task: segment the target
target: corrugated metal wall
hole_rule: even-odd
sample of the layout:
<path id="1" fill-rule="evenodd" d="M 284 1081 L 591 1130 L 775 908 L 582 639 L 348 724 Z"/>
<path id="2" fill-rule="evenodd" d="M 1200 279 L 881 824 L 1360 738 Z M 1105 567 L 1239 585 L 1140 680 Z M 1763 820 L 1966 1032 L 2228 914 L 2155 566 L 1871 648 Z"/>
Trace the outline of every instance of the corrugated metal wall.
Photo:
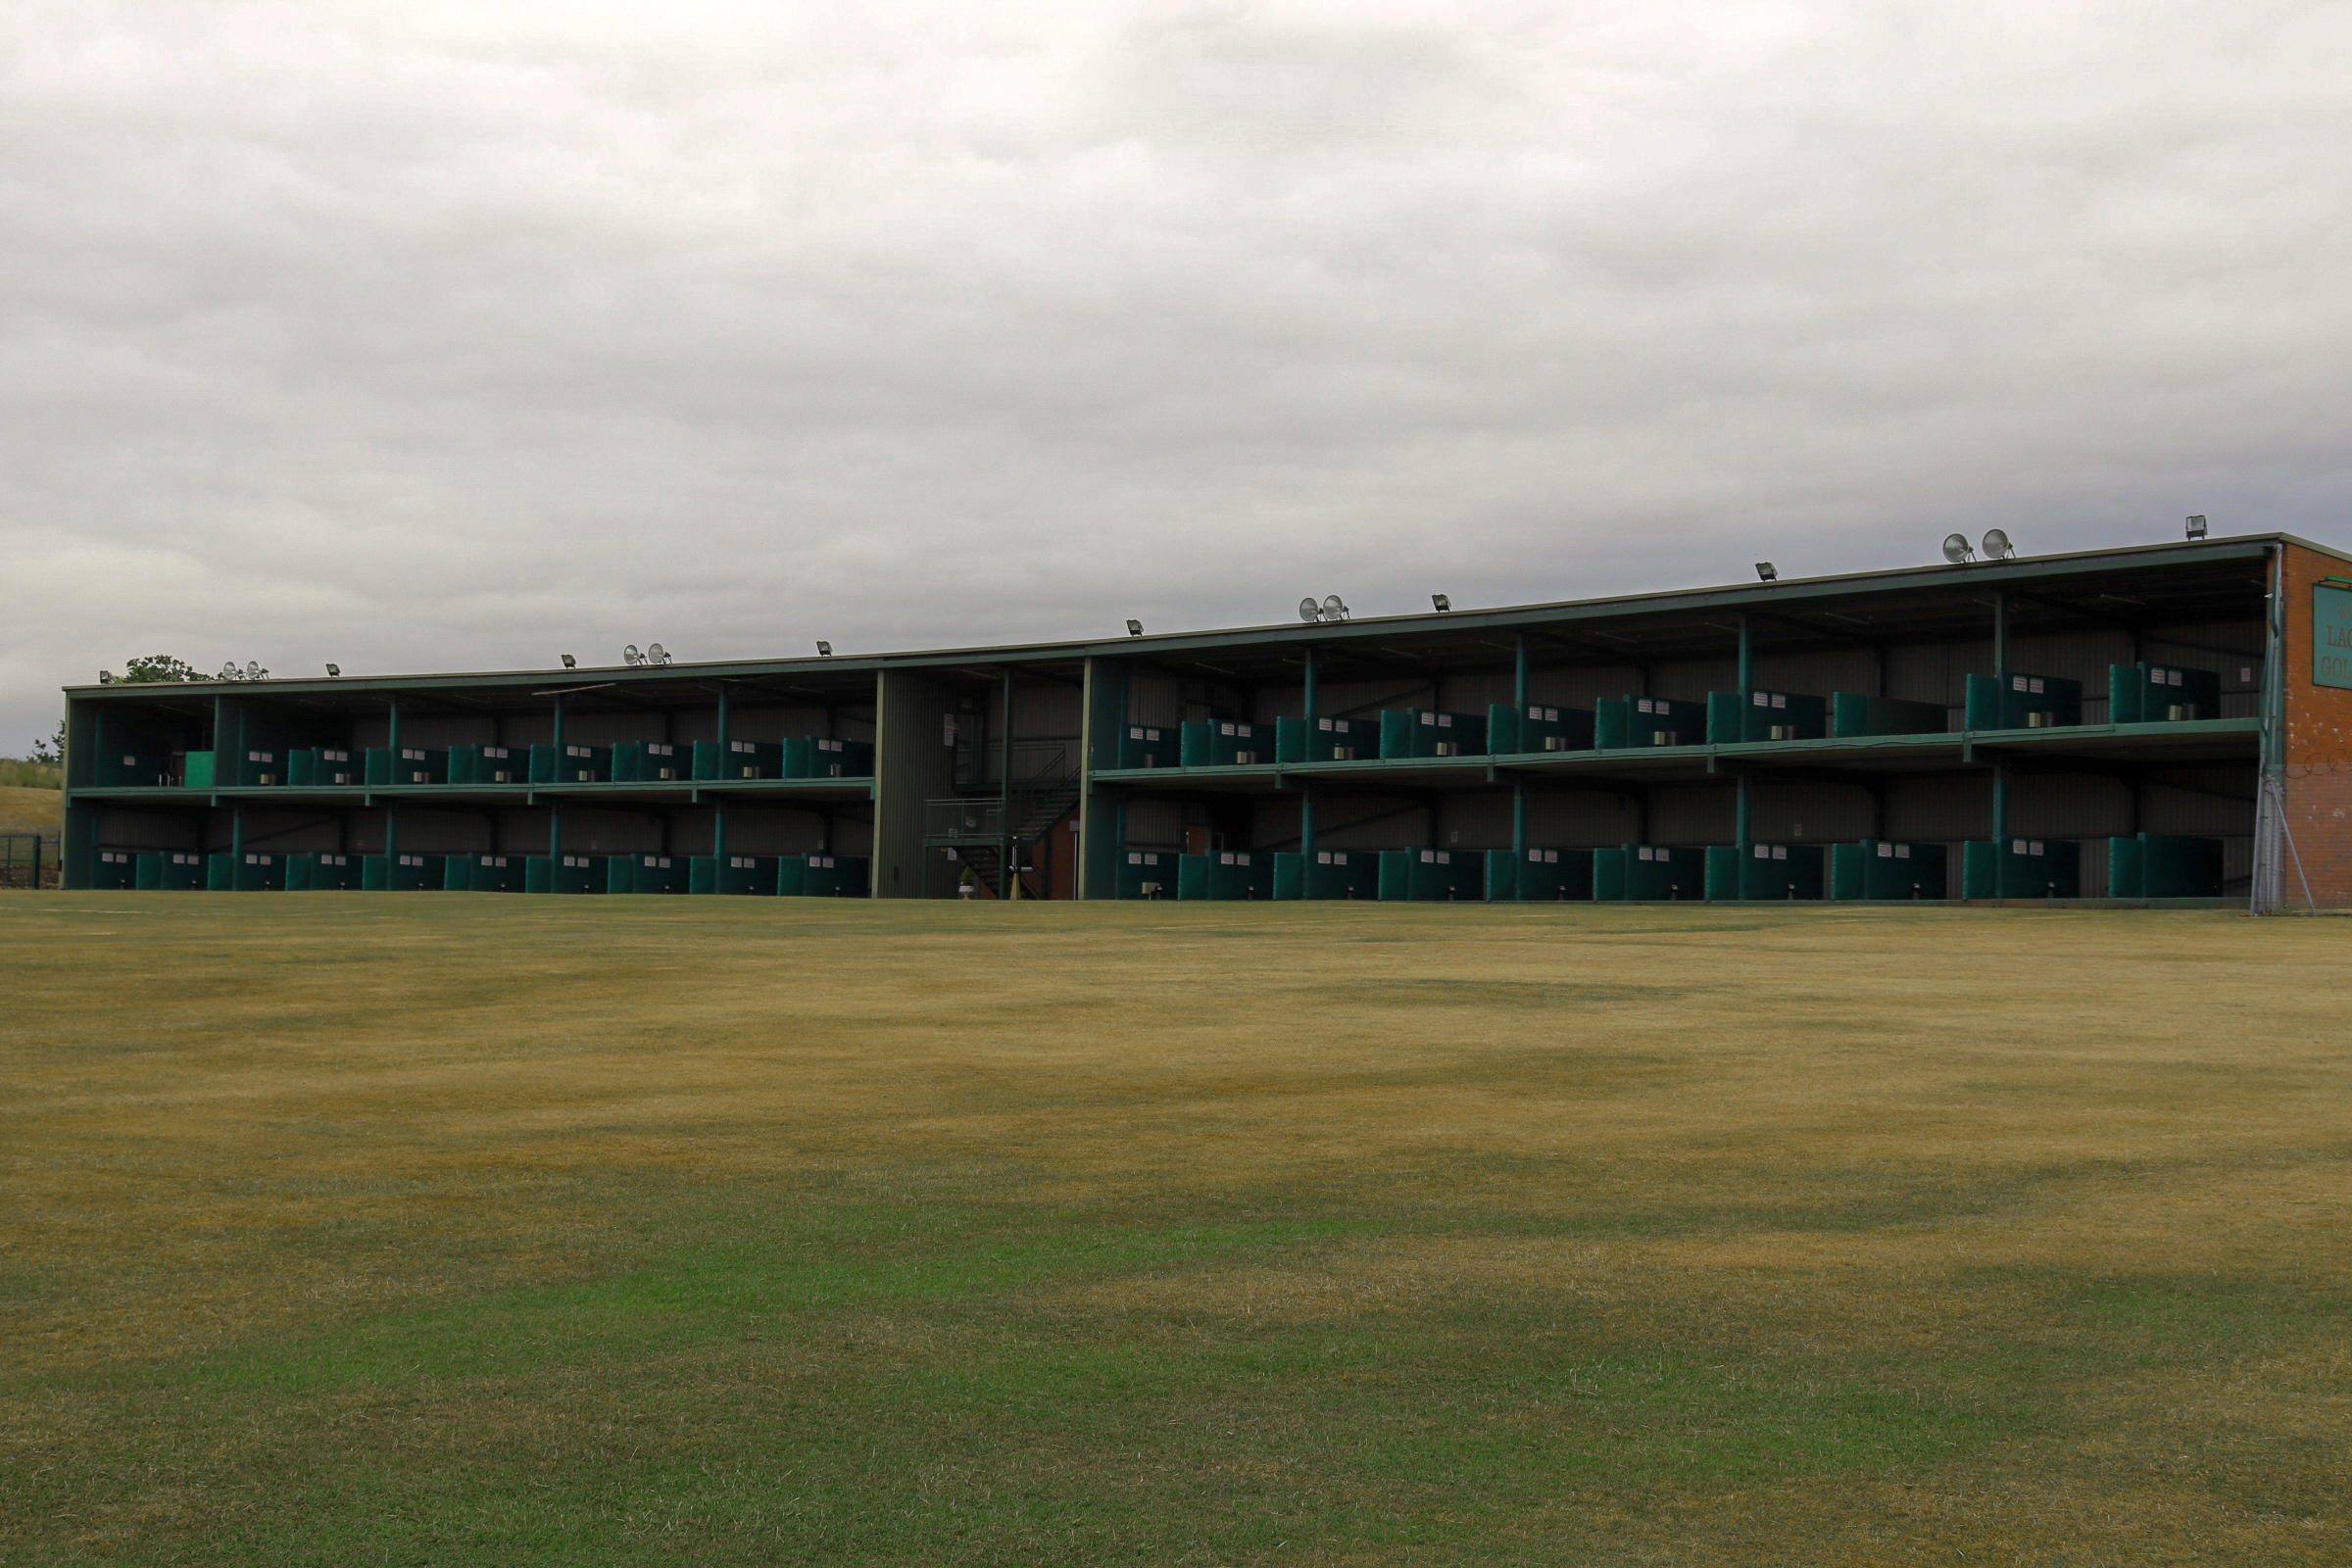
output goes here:
<path id="1" fill-rule="evenodd" d="M 891 670 L 880 673 L 877 709 L 878 739 L 874 803 L 872 887 L 875 898 L 923 897 L 925 802 L 954 796 L 954 751 L 946 721 L 954 709 L 954 699 L 941 682 L 906 671 Z"/>

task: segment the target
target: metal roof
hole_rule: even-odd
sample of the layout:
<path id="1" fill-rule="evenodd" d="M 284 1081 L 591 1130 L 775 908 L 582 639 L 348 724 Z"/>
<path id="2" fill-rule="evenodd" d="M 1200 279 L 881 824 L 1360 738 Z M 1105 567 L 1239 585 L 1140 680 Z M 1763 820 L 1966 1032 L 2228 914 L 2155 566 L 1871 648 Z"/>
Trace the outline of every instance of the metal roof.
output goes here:
<path id="1" fill-rule="evenodd" d="M 2268 589 L 2263 565 L 2274 547 L 2287 543 L 2351 562 L 2352 555 L 2279 532 L 2050 555 L 1472 610 L 1070 641 L 879 654 L 547 670 L 453 672 L 160 685 L 85 684 L 66 688 L 73 696 L 163 700 L 264 694 L 336 709 L 362 696 L 440 697 L 456 707 L 565 693 L 590 706 L 634 706 L 726 687 L 751 700 L 857 702 L 870 698 L 873 671 L 899 667 L 990 680 L 1009 666 L 1031 675 L 1073 679 L 1089 657 L 1128 660 L 1242 679 L 1269 678 L 1299 664 L 1308 650 L 1343 669 L 1490 665 L 1513 648 L 1495 633 L 1526 633 L 1544 661 L 1617 662 L 1720 656 L 1745 613 L 1760 651 L 1946 638 L 1988 624 L 1992 592 L 2011 592 L 2013 632 L 2067 625 L 2146 624 L 2244 613 Z"/>

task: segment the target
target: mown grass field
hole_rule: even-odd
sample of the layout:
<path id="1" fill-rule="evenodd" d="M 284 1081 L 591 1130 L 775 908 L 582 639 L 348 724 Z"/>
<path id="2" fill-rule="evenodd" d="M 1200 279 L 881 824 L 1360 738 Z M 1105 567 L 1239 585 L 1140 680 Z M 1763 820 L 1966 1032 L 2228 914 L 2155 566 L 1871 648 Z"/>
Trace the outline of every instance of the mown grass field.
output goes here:
<path id="1" fill-rule="evenodd" d="M 2213 914 L 1934 910 L 867 904 L 354 896 L 61 895 L 1 900 L 0 1562 L 142 1564 L 2319 1563 L 2352 1562 L 2352 925 Z"/>

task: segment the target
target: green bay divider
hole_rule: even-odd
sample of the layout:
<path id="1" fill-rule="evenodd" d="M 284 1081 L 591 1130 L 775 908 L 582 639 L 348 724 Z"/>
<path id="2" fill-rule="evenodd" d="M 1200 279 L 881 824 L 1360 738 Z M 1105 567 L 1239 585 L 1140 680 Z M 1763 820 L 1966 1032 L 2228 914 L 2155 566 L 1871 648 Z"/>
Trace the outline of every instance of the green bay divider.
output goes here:
<path id="1" fill-rule="evenodd" d="M 519 893 L 525 891 L 527 857 L 471 853 L 445 857 L 444 885 L 445 891 Z"/>
<path id="2" fill-rule="evenodd" d="M 531 747 L 529 760 L 530 781 L 534 784 L 601 783 L 612 781 L 612 748 L 568 744 L 559 747 L 541 743 Z"/>
<path id="3" fill-rule="evenodd" d="M 91 786 L 101 788 L 148 788 L 167 786 L 171 780 L 172 760 L 167 755 L 111 750 L 93 757 L 91 767 Z"/>
<path id="4" fill-rule="evenodd" d="M 1758 690 L 1744 695 L 1738 692 L 1710 692 L 1707 702 L 1706 739 L 1714 744 L 1825 739 L 1828 728 L 1828 704 L 1819 695 Z"/>
<path id="5" fill-rule="evenodd" d="M 870 859 L 822 854 L 778 857 L 776 863 L 775 894 L 784 897 L 864 897 L 869 890 Z"/>
<path id="6" fill-rule="evenodd" d="M 1385 710 L 1380 716 L 1380 756 L 1384 759 L 1400 760 L 1478 755 L 1488 752 L 1485 715 L 1422 709 Z"/>
<path id="7" fill-rule="evenodd" d="M 1845 901 L 1892 901 L 1944 900 L 1948 893 L 1948 850 L 1943 844 L 1868 840 L 1835 846 L 1831 850 L 1831 899 Z"/>
<path id="8" fill-rule="evenodd" d="M 710 894 L 775 896 L 778 888 L 778 858 L 762 856 L 693 857 L 690 872 L 689 891 L 694 894 Z"/>
<path id="9" fill-rule="evenodd" d="M 782 742 L 783 776 L 795 779 L 871 777 L 874 771 L 874 748 L 871 743 L 823 737 L 796 737 Z"/>
<path id="10" fill-rule="evenodd" d="M 633 854 L 612 856 L 607 862 L 609 894 L 683 894 L 687 891 L 690 871 L 687 858 L 665 855 Z"/>
<path id="11" fill-rule="evenodd" d="M 1943 733 L 1947 727 L 1947 710 L 1940 705 L 1841 692 L 1832 694 L 1830 734 L 1838 738 L 1933 733 Z"/>
<path id="12" fill-rule="evenodd" d="M 1962 897 L 1971 900 L 2061 898 L 2078 898 L 2080 886 L 2080 845 L 2071 841 L 2013 838 L 1997 842 L 1975 841 L 1963 845 Z"/>
<path id="13" fill-rule="evenodd" d="M 1704 739 L 1707 711 L 1704 704 L 1658 698 L 1630 696 L 1619 699 L 1604 699 L 1595 706 L 1594 748 L 1603 750 L 1630 749 L 1699 744 Z"/>
<path id="14" fill-rule="evenodd" d="M 1473 902 L 1484 898 L 1485 854 L 1422 848 L 1380 852 L 1377 887 L 1379 900 L 1392 902 Z"/>
<path id="15" fill-rule="evenodd" d="M 522 784 L 529 781 L 529 749 L 488 745 L 464 745 L 450 748 L 447 754 L 447 781 L 454 785 L 494 785 Z"/>
<path id="16" fill-rule="evenodd" d="M 1522 708 L 1501 704 L 1489 705 L 1487 720 L 1487 749 L 1491 754 L 1499 755 L 1587 751 L 1593 749 L 1595 716 L 1591 710 L 1533 704 Z"/>
<path id="17" fill-rule="evenodd" d="M 189 751 L 182 756 L 182 786 L 189 789 L 210 789 L 216 787 L 216 752 L 209 751 Z"/>
<path id="18" fill-rule="evenodd" d="M 249 746 L 241 750 L 214 753 L 216 777 L 222 787 L 254 788 L 281 786 L 288 782 L 286 752 L 272 747 Z"/>
<path id="19" fill-rule="evenodd" d="M 1964 727 L 1969 730 L 2017 729 L 2071 726 L 2081 724 L 2081 683 L 2067 678 L 2005 671 L 1997 675 L 1971 674 L 1966 678 Z"/>
<path id="20" fill-rule="evenodd" d="M 2110 898 L 2128 899 L 2219 898 L 2223 891 L 2223 845 L 2220 839 L 2141 833 L 2132 837 L 2110 838 L 2108 868 Z"/>
<path id="21" fill-rule="evenodd" d="M 525 869 L 525 891 L 533 894 L 601 895 L 608 892 L 611 875 L 606 856 L 566 855 L 552 858 L 543 856 L 529 858 Z"/>
<path id="22" fill-rule="evenodd" d="M 1243 721 L 1211 720 L 1186 721 L 1181 728 L 1180 755 L 1183 767 L 1267 764 L 1275 760 L 1276 725 Z"/>
<path id="23" fill-rule="evenodd" d="M 1494 850 L 1485 853 L 1485 898 L 1494 902 L 1582 902 L 1593 899 L 1592 849 L 1530 848 L 1521 855 L 1509 850 Z"/>
<path id="24" fill-rule="evenodd" d="M 338 852 L 312 852 L 286 855 L 286 890 L 291 891 L 342 891 L 360 888 L 362 874 L 361 858 Z"/>
<path id="25" fill-rule="evenodd" d="M 206 886 L 210 891 L 282 891 L 286 884 L 286 869 L 282 857 L 262 852 L 246 852 L 241 856 L 230 854 L 214 854 L 208 858 Z"/>
<path id="26" fill-rule="evenodd" d="M 1593 851 L 1593 899 L 1604 902 L 1665 902 L 1701 899 L 1704 889 L 1704 857 L 1699 849 L 1629 845 Z"/>
<path id="27" fill-rule="evenodd" d="M 700 781 L 783 778 L 784 774 L 784 748 L 781 744 L 739 740 L 695 742 L 693 750 L 693 776 Z"/>
<path id="28" fill-rule="evenodd" d="M 2110 710 L 2109 720 L 2114 723 L 2178 722 L 2220 717 L 2220 678 L 2218 672 L 2176 665 L 2160 665 L 2143 662 L 2129 664 L 2110 664 L 2108 673 Z"/>
<path id="29" fill-rule="evenodd" d="M 633 783 L 683 782 L 692 778 L 692 748 L 668 741 L 617 742 L 612 749 L 612 776 L 613 782 Z"/>
<path id="30" fill-rule="evenodd" d="M 135 871 L 135 887 L 142 890 L 188 891 L 204 889 L 207 870 L 204 857 L 194 853 L 172 852 L 143 852 L 138 856 Z"/>
<path id="31" fill-rule="evenodd" d="M 1380 893 L 1381 851 L 1316 851 L 1311 858 L 1299 852 L 1285 852 L 1274 855 L 1273 897 L 1278 900 L 1376 900 Z"/>
<path id="32" fill-rule="evenodd" d="M 1176 896 L 1181 900 L 1249 901 L 1272 898 L 1272 857 L 1249 852 L 1228 851 L 1178 856 Z"/>
<path id="33" fill-rule="evenodd" d="M 1367 760 L 1380 757 L 1381 727 L 1380 719 L 1319 716 L 1311 720 L 1299 717 L 1277 718 L 1275 725 L 1275 760 L 1287 763 Z"/>
<path id="34" fill-rule="evenodd" d="M 1121 899 L 1174 899 L 1178 892 L 1178 854 L 1172 851 L 1128 849 L 1122 852 L 1114 886 L 1114 897 Z"/>
<path id="35" fill-rule="evenodd" d="M 1705 897 L 1711 901 L 1819 901 L 1825 893 L 1825 858 L 1822 845 L 1752 844 L 1744 855 L 1737 846 L 1716 846 L 1705 849 Z"/>
<path id="36" fill-rule="evenodd" d="M 364 783 L 365 756 L 342 748 L 311 747 L 289 752 L 287 766 L 289 784 L 299 788 L 355 787 Z"/>
<path id="37" fill-rule="evenodd" d="M 443 857 L 403 853 L 396 856 L 368 855 L 363 858 L 362 887 L 368 891 L 439 891 L 445 886 L 446 872 Z"/>
<path id="38" fill-rule="evenodd" d="M 371 787 L 402 787 L 445 784 L 448 780 L 446 751 L 405 747 L 396 748 L 368 748 L 365 754 L 366 783 Z"/>
<path id="39" fill-rule="evenodd" d="M 1181 765 L 1181 726 L 1129 724 L 1122 729 L 1118 743 L 1116 766 L 1123 769 L 1168 768 Z"/>
<path id="40" fill-rule="evenodd" d="M 89 888 L 96 891 L 130 891 L 138 887 L 139 858 L 138 852 L 102 850 L 92 859 Z"/>

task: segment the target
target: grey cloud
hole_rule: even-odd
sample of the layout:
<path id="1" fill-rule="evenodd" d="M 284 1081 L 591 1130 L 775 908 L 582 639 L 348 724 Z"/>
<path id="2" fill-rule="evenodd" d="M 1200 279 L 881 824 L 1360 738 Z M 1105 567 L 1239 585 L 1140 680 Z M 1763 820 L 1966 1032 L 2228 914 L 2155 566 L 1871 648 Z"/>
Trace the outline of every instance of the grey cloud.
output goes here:
<path id="1" fill-rule="evenodd" d="M 2031 550 L 2166 536 L 2185 512 L 2344 540 L 2352 106 L 2338 80 L 2352 21 L 2329 5 L 1365 7 L 1235 4 L 1116 8 L 318 8 L 270 1 L 236 7 L 30 5 L 0 30 L 0 553 L 32 587 L 0 619 L 0 751 L 48 726 L 57 685 L 142 651 L 372 670 L 537 663 L 658 637 L 687 657 L 896 646 L 1278 619 L 1310 588 L 1372 609 L 1504 601 L 1734 578 L 1761 552 L 1801 572 L 1926 560 L 1946 527 L 2000 520 Z"/>

